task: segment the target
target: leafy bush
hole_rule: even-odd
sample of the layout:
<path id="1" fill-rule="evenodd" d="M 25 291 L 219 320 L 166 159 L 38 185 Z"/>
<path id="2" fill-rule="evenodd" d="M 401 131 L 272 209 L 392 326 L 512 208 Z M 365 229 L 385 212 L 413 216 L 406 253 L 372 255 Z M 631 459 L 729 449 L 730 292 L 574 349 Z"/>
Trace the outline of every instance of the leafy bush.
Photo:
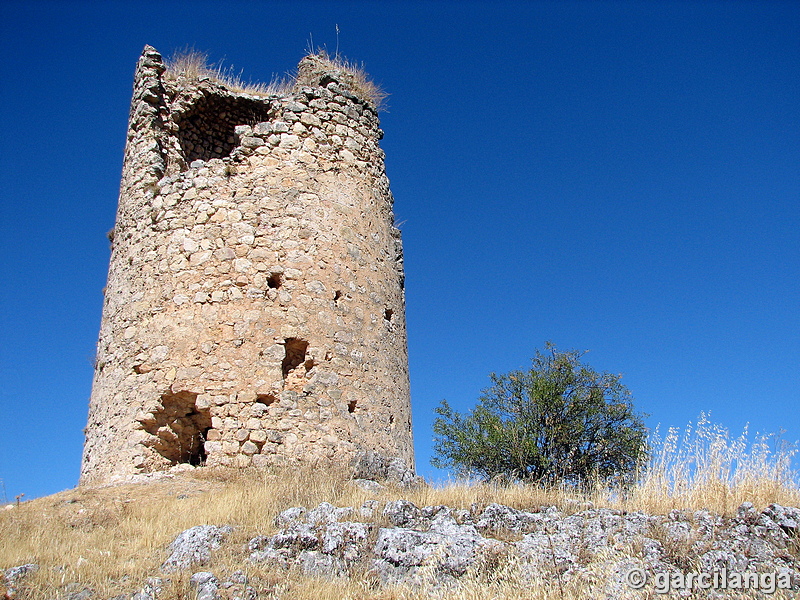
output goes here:
<path id="1" fill-rule="evenodd" d="M 621 375 L 599 373 L 581 362 L 584 352 L 572 351 L 560 352 L 549 342 L 544 353 L 537 350 L 530 369 L 513 371 L 505 375 L 490 374 L 493 385 L 482 392 L 477 406 L 465 416 L 455 412 L 445 399 L 436 410 L 439 416 L 434 423 L 434 466 L 454 469 L 461 474 L 478 476 L 488 479 L 500 475 L 527 481 L 583 483 L 593 478 L 631 484 L 637 467 L 646 453 L 646 432 L 642 416 L 634 412 L 630 392 L 620 381 Z"/>

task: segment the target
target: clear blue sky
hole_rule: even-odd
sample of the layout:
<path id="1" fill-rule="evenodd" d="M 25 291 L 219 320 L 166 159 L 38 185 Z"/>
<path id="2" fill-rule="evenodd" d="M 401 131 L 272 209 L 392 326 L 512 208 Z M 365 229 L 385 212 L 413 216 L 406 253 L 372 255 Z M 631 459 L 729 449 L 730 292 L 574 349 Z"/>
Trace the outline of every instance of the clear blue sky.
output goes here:
<path id="1" fill-rule="evenodd" d="M 337 49 L 358 62 L 392 95 L 382 119 L 387 164 L 406 252 L 407 313 L 415 437 L 419 472 L 430 477 L 441 476 L 429 465 L 434 407 L 445 397 L 461 411 L 473 406 L 490 373 L 524 367 L 543 342 L 592 351 L 584 357 L 594 368 L 622 373 L 649 425 L 683 426 L 704 410 L 738 435 L 748 421 L 753 431 L 785 431 L 789 440 L 800 439 L 800 10 L 798 2 L 318 3 L 288 2 L 3 2 L 0 6 L 0 273 L 2 284 L 0 315 L 0 475 L 9 498 L 21 492 L 32 498 L 76 485 L 109 252 L 105 233 L 113 227 L 134 66 L 143 46 L 150 43 L 166 55 L 188 43 L 260 82 L 293 69 L 310 43 Z"/>

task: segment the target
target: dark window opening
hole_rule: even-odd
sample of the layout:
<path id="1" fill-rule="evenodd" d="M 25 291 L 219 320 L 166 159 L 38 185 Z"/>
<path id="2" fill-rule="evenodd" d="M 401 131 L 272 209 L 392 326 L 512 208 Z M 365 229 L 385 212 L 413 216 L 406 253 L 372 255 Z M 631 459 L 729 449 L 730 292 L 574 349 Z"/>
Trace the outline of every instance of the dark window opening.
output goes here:
<path id="1" fill-rule="evenodd" d="M 211 415 L 208 409 L 199 410 L 196 406 L 197 393 L 184 391 L 176 393 L 167 393 L 161 396 L 161 408 L 153 413 L 153 419 L 143 423 L 144 429 L 155 438 L 146 443 L 173 465 L 183 463 L 194 465 L 201 465 L 205 463 L 206 455 L 204 444 L 208 430 L 211 429 Z"/>
<path id="2" fill-rule="evenodd" d="M 195 160 L 206 160 L 229 156 L 237 144 L 234 130 L 237 125 L 252 124 L 270 120 L 268 102 L 245 98 L 210 95 L 201 98 L 183 115 L 177 116 L 179 129 L 177 134 L 184 158 L 187 164 Z"/>
<path id="3" fill-rule="evenodd" d="M 306 353 L 308 346 L 308 342 L 297 338 L 287 338 L 285 341 L 285 357 L 282 363 L 282 371 L 284 379 L 293 369 L 306 362 Z"/>
<path id="4" fill-rule="evenodd" d="M 348 412 L 350 413 L 354 413 L 356 407 L 357 401 L 355 400 L 351 400 L 348 404 Z"/>
<path id="5" fill-rule="evenodd" d="M 337 290 L 336 290 L 334 294 L 334 299 L 333 297 L 334 303 L 338 304 L 338 300 L 342 297 L 342 295 L 341 291 Z"/>
<path id="6" fill-rule="evenodd" d="M 274 289 L 278 289 L 282 285 L 283 279 L 282 274 L 278 273 L 271 273 L 267 280 L 268 287 Z"/>
<path id="7" fill-rule="evenodd" d="M 385 309 L 384 314 L 384 319 L 388 321 L 391 321 L 393 314 L 393 310 L 389 309 Z"/>

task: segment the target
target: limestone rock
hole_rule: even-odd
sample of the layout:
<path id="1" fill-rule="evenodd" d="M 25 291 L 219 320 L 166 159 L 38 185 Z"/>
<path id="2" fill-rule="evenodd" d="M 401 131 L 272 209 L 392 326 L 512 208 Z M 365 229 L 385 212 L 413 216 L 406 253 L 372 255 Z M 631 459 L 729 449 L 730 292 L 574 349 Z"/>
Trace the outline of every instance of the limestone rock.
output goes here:
<path id="1" fill-rule="evenodd" d="M 211 551 L 219 548 L 227 535 L 234 529 L 229 526 L 198 525 L 180 533 L 168 548 L 171 552 L 170 556 L 161 566 L 162 571 L 169 572 L 188 568 L 193 564 L 204 564 L 209 560 Z"/>
<path id="2" fill-rule="evenodd" d="M 156 600 L 161 593 L 163 588 L 163 579 L 156 577 L 149 577 L 147 580 L 141 590 L 133 595 L 132 600 Z"/>
<path id="3" fill-rule="evenodd" d="M 196 572 L 191 576 L 190 581 L 191 586 L 197 590 L 196 595 L 196 600 L 218 600 L 220 596 L 217 592 L 219 585 L 219 580 L 210 572 Z"/>
<path id="4" fill-rule="evenodd" d="M 39 565 L 35 563 L 29 563 L 6 569 L 3 575 L 8 589 L 6 598 L 14 598 L 16 595 L 17 589 L 26 577 L 39 570 Z"/>

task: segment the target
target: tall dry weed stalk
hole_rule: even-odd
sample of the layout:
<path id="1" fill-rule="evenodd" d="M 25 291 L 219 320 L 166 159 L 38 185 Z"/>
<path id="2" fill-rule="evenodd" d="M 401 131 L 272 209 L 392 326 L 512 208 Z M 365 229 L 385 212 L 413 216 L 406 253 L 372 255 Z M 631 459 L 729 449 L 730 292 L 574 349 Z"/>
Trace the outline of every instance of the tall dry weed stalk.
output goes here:
<path id="1" fill-rule="evenodd" d="M 650 444 L 651 449 L 650 460 L 639 481 L 628 496 L 628 504 L 653 512 L 662 512 L 675 508 L 709 508 L 721 514 L 731 514 L 743 501 L 750 501 L 759 507 L 774 502 L 798 505 L 800 501 L 800 479 L 791 462 L 797 451 L 796 445 L 788 443 L 776 435 L 756 434 L 751 443 L 747 427 L 739 437 L 733 437 L 725 426 L 712 423 L 707 414 L 701 413 L 696 424 L 689 423 L 682 433 L 678 428 L 670 428 L 662 438 L 657 429 L 651 437 Z"/>

